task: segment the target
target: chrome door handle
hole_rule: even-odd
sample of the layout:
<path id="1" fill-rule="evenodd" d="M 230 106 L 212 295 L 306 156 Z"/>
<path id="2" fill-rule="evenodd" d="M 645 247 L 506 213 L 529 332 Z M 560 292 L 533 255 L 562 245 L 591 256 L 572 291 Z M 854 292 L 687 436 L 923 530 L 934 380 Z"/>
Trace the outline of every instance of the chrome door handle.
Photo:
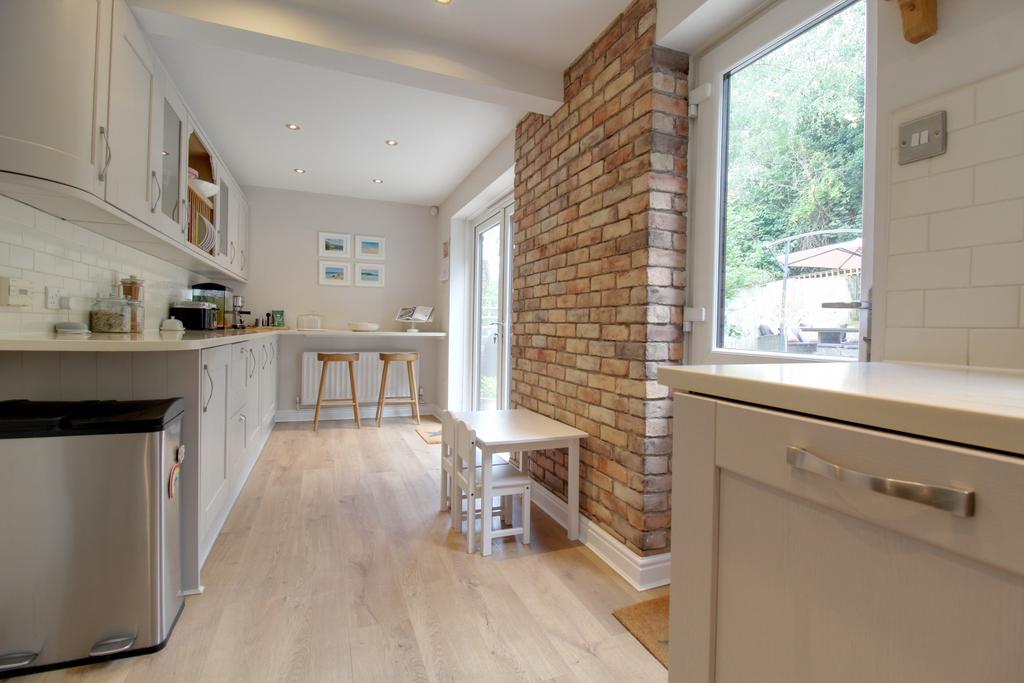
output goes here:
<path id="1" fill-rule="evenodd" d="M 207 412 L 210 401 L 211 402 L 214 390 L 214 382 L 211 373 L 209 372 L 208 365 L 204 364 L 203 367 L 203 371 L 209 381 L 210 385 L 210 391 L 208 396 L 206 400 L 203 404 L 203 408 L 202 409 L 204 413 Z"/>
<path id="2" fill-rule="evenodd" d="M 162 198 L 162 188 L 157 176 L 157 172 L 153 169 L 151 177 L 156 187 L 157 191 L 157 195 L 151 208 L 151 213 L 156 213 L 157 208 L 159 205 Z"/>
<path id="3" fill-rule="evenodd" d="M 233 264 L 235 257 L 235 246 L 233 241 L 232 240 L 229 244 L 230 248 L 230 257 L 229 262 Z"/>
<path id="4" fill-rule="evenodd" d="M 825 309 L 844 309 L 867 310 L 871 310 L 871 302 L 866 300 L 861 301 L 839 302 L 826 302 L 821 304 L 821 307 Z"/>
<path id="5" fill-rule="evenodd" d="M 37 658 L 38 653 L 30 652 L 16 652 L 3 655 L 0 655 L 0 672 L 28 666 Z"/>
<path id="6" fill-rule="evenodd" d="M 126 637 L 118 637 L 102 640 L 94 644 L 89 653 L 92 657 L 109 655 L 125 651 L 131 648 L 135 642 L 136 636 L 128 636 Z"/>
<path id="7" fill-rule="evenodd" d="M 98 177 L 100 181 L 105 181 L 112 157 L 112 152 L 109 140 L 109 134 L 107 128 L 104 126 L 99 126 L 99 134 L 104 143 L 105 151 L 105 160 Z"/>
<path id="8" fill-rule="evenodd" d="M 936 508 L 960 517 L 973 517 L 975 509 L 975 494 L 973 490 L 927 484 L 890 478 L 866 473 L 836 465 L 799 447 L 789 446 L 786 451 L 786 462 L 794 468 L 828 478 L 847 483 L 855 487 L 874 491 L 885 495 Z"/>
<path id="9" fill-rule="evenodd" d="M 249 378 L 251 379 L 255 372 L 258 363 L 257 363 L 254 352 L 249 348 L 249 354 L 252 360 L 252 369 L 249 374 Z"/>

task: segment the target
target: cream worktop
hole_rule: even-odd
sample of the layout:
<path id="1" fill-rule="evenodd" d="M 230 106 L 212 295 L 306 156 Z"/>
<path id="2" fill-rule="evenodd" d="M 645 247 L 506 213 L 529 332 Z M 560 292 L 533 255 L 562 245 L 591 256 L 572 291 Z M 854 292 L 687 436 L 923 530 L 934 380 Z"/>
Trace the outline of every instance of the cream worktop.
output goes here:
<path id="1" fill-rule="evenodd" d="M 803 363 L 691 366 L 661 366 L 658 373 L 659 382 L 678 392 L 703 395 L 996 450 L 1024 455 L 1024 373 L 1018 372 L 955 366 L 937 366 L 897 363 L 837 363 Z"/>
<path id="2" fill-rule="evenodd" d="M 130 352 L 199 350 L 270 335 L 313 337 L 360 337 L 398 339 L 445 338 L 446 332 L 420 332 L 414 333 L 398 331 L 355 332 L 347 330 L 324 330 L 312 331 L 264 327 L 233 330 L 171 332 L 148 331 L 138 334 L 119 334 L 97 333 L 88 336 L 48 334 L 0 335 L 0 351 L 47 351 Z"/>

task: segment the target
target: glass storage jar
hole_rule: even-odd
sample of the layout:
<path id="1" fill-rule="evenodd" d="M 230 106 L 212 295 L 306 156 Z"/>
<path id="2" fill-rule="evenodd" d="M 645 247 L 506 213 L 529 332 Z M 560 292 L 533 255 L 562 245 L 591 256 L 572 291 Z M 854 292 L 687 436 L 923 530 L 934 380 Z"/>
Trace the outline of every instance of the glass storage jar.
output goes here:
<path id="1" fill-rule="evenodd" d="M 90 311 L 90 328 L 91 332 L 108 333 L 126 333 L 131 332 L 132 314 L 132 307 L 127 300 L 117 297 L 97 297 Z"/>

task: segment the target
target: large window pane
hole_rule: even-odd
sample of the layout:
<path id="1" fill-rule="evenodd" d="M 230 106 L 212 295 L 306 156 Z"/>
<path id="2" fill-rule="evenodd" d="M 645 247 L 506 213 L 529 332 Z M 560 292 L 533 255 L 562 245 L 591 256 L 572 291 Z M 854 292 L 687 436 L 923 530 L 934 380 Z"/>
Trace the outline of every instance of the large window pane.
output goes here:
<path id="1" fill-rule="evenodd" d="M 724 172 L 718 346 L 725 349 L 824 355 L 857 359 L 860 313 L 857 309 L 822 308 L 822 303 L 860 300 L 863 203 L 865 55 L 865 9 L 863 1 L 851 5 L 725 76 L 726 134 Z"/>

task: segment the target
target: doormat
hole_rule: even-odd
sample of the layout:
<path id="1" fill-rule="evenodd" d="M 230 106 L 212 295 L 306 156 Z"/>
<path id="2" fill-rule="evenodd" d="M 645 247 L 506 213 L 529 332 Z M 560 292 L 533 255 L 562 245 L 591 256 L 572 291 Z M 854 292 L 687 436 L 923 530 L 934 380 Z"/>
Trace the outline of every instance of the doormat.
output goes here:
<path id="1" fill-rule="evenodd" d="M 416 431 L 427 444 L 442 444 L 442 429 L 440 424 L 434 424 L 436 425 L 422 426 L 417 428 Z"/>
<path id="2" fill-rule="evenodd" d="M 668 668 L 669 637 L 669 595 L 637 603 L 613 610 L 613 615 L 664 667 Z"/>

